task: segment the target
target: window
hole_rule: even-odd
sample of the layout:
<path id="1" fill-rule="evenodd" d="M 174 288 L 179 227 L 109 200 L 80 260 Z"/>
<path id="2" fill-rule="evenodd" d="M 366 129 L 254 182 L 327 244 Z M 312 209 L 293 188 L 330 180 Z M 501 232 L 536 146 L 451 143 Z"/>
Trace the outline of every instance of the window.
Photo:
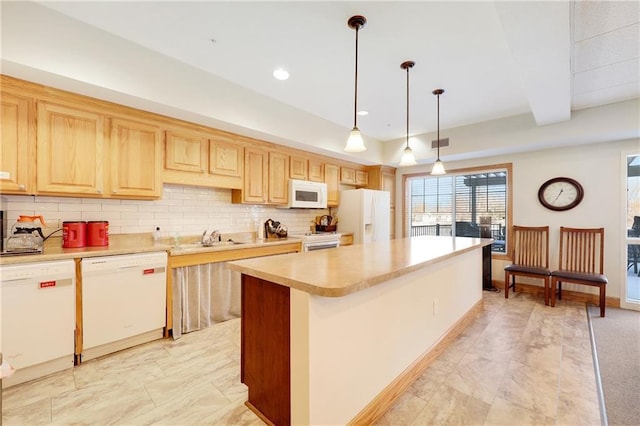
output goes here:
<path id="1" fill-rule="evenodd" d="M 435 176 L 424 174 L 405 176 L 405 193 L 407 194 L 405 235 L 413 236 L 430 235 L 450 235 L 470 237 L 487 237 L 495 239 L 491 250 L 498 254 L 507 254 L 507 230 L 511 220 L 509 201 L 511 164 L 488 167 L 454 171 L 442 176 Z"/>

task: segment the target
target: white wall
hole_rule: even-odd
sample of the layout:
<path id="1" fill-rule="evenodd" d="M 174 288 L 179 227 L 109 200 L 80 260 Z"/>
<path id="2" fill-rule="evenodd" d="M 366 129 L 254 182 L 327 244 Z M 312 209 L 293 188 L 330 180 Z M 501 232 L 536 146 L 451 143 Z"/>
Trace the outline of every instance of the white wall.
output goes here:
<path id="1" fill-rule="evenodd" d="M 622 281 L 625 277 L 620 258 L 627 255 L 622 250 L 626 226 L 622 220 L 622 210 L 625 206 L 626 190 L 623 186 L 621 177 L 626 173 L 622 165 L 622 153 L 632 151 L 640 153 L 640 138 L 563 148 L 550 149 L 512 155 L 488 157 L 480 159 L 445 163 L 448 170 L 510 162 L 513 166 L 513 224 L 528 226 L 550 226 L 550 261 L 552 269 L 558 265 L 559 226 L 590 227 L 605 227 L 605 273 L 609 279 L 607 297 L 621 297 Z M 538 189 L 545 180 L 560 176 L 566 176 L 576 179 L 582 184 L 585 194 L 582 203 L 571 211 L 559 212 L 547 210 L 539 202 L 537 196 Z M 397 206 L 403 206 L 402 188 L 403 175 L 409 173 L 430 172 L 431 165 L 397 169 Z M 493 260 L 493 280 L 504 281 L 503 268 L 509 262 Z M 571 290 L 596 293 L 596 288 L 566 284 L 562 287 Z M 402 235 L 402 208 L 398 208 L 396 235 Z"/>
<path id="2" fill-rule="evenodd" d="M 210 231 L 216 229 L 222 232 L 236 232 L 255 231 L 255 222 L 263 223 L 269 218 L 279 221 L 288 227 L 290 234 L 307 232 L 312 219 L 317 215 L 327 214 L 329 210 L 296 209 L 292 210 L 256 205 L 231 204 L 231 189 L 221 189 L 164 184 L 162 199 L 154 201 L 32 196 L 2 196 L 2 209 L 8 211 L 8 232 L 19 215 L 42 215 L 47 222 L 46 235 L 60 227 L 63 221 L 76 221 L 109 220 L 110 234 L 133 233 L 151 233 L 156 226 L 161 227 L 161 236 L 172 236 L 176 233 L 182 236 L 199 235 L 206 229 Z"/>

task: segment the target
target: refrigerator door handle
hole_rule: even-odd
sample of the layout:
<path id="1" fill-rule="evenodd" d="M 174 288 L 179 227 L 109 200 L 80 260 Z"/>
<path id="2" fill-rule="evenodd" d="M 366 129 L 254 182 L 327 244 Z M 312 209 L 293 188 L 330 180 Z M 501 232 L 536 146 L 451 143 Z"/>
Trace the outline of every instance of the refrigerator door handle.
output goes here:
<path id="1" fill-rule="evenodd" d="M 375 195 L 370 199 L 372 200 L 371 205 L 371 219 L 373 229 L 372 236 L 372 242 L 376 242 L 377 240 L 377 230 L 376 209 L 376 199 Z"/>

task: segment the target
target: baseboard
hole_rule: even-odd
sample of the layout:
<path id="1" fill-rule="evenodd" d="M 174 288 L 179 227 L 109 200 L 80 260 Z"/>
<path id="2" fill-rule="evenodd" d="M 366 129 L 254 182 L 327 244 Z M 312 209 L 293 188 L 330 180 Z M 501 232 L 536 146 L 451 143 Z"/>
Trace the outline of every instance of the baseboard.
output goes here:
<path id="1" fill-rule="evenodd" d="M 84 348 L 81 355 L 81 361 L 84 362 L 93 359 L 115 352 L 163 338 L 163 329 L 154 330 L 110 343 L 90 348 Z"/>
<path id="2" fill-rule="evenodd" d="M 595 305 L 599 305 L 599 296 L 595 294 L 581 292 L 563 289 L 562 294 L 563 300 L 572 301 L 582 303 L 590 303 Z M 530 285 L 532 284 L 517 283 L 516 286 L 517 291 L 530 294 L 540 295 L 544 296 L 544 289 L 542 286 Z M 606 306 L 620 308 L 620 298 L 606 297 Z M 493 280 L 493 285 L 498 288 L 504 291 L 504 281 L 499 281 Z"/>
<path id="3" fill-rule="evenodd" d="M 445 332 L 441 338 L 409 366 L 384 389 L 357 415 L 347 424 L 352 425 L 368 425 L 373 423 L 381 417 L 388 411 L 396 400 L 411 386 L 414 381 L 418 379 L 434 360 L 446 350 L 455 338 L 471 324 L 483 309 L 483 300 L 480 300 L 461 318 Z"/>

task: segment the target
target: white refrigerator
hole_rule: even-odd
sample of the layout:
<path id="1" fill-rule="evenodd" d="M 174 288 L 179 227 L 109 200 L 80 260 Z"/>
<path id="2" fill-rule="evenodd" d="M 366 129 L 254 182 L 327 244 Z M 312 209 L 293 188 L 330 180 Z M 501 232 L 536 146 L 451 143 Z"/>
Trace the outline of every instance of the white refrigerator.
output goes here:
<path id="1" fill-rule="evenodd" d="M 354 244 L 367 243 L 386 240 L 390 239 L 390 193 L 386 191 L 373 190 L 367 189 L 356 189 L 352 190 L 345 190 L 340 192 L 340 203 L 338 211 L 339 221 L 338 228 L 341 233 L 353 232 L 354 236 Z"/>

